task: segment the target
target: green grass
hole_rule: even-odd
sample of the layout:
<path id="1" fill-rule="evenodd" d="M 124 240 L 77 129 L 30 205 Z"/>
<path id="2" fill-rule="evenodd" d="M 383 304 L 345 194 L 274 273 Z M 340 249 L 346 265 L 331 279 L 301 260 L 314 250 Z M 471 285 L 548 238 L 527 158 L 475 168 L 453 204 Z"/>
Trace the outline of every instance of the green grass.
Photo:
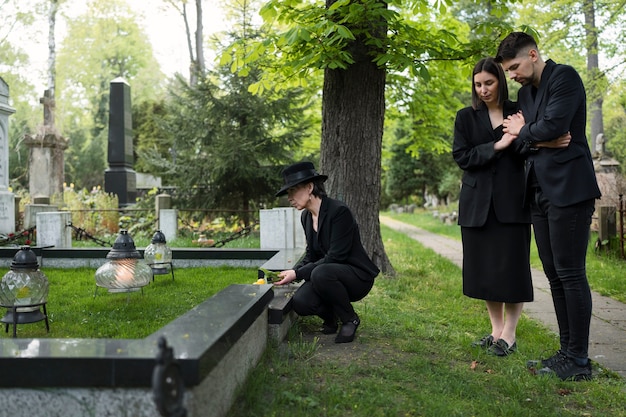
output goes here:
<path id="1" fill-rule="evenodd" d="M 260 248 L 260 232 L 253 232 L 249 234 L 224 243 L 223 248 Z M 167 242 L 167 246 L 174 248 L 181 248 L 202 247 L 193 241 L 198 238 L 183 237 L 178 237 L 177 239 Z M 85 238 L 82 240 L 73 239 L 72 246 L 76 248 L 103 247 L 91 240 Z M 132 236 L 137 248 L 146 248 L 151 242 L 151 237 L 140 237 Z M 230 239 L 234 235 L 225 233 L 214 234 L 211 238 L 218 242 Z M 112 246 L 117 236 L 116 235 L 104 240 L 105 242 L 109 242 Z"/>
<path id="2" fill-rule="evenodd" d="M 597 233 L 592 232 L 587 255 L 587 272 L 589 283 L 593 291 L 626 304 L 626 260 L 613 252 L 601 251 L 596 250 Z M 382 215 L 443 235 L 460 240 L 460 227 L 456 225 L 446 225 L 436 218 L 429 212 L 421 210 L 413 214 L 403 213 L 398 214 L 388 212 L 382 213 Z M 533 268 L 542 270 L 534 239 L 531 242 L 531 264 Z"/>
<path id="3" fill-rule="evenodd" d="M 397 272 L 396 279 L 379 278 L 370 294 L 354 305 L 362 320 L 356 340 L 352 344 L 336 345 L 327 337 L 325 347 L 317 338 L 310 341 L 319 320 L 311 317 L 301 318 L 289 334 L 287 343 L 267 351 L 239 394 L 228 416 L 350 417 L 459 416 L 574 416 L 615 417 L 626 416 L 626 390 L 624 381 L 612 373 L 595 367 L 596 379 L 586 382 L 563 382 L 557 379 L 533 376 L 525 367 L 526 360 L 551 354 L 558 347 L 556 336 L 540 324 L 523 317 L 518 328 L 519 353 L 506 358 L 493 357 L 471 346 L 471 342 L 481 337 L 490 327 L 484 303 L 462 296 L 461 272 L 458 267 L 405 235 L 382 227 L 387 252 Z"/>
<path id="4" fill-rule="evenodd" d="M 143 288 L 143 295 L 140 291 L 129 293 L 109 293 L 105 288 L 99 288 L 95 297 L 95 270 L 87 268 L 69 269 L 46 268 L 44 272 L 49 280 L 49 293 L 47 307 L 50 325 L 50 332 L 46 333 L 44 322 L 18 325 L 16 334 L 21 338 L 144 338 L 231 284 L 251 284 L 257 280 L 257 270 L 249 268 L 221 267 L 209 268 L 195 268 L 175 269 L 175 281 L 168 275 L 157 275 L 154 282 Z M 12 327 L 8 333 L 2 331 L 0 338 L 12 337 Z"/>

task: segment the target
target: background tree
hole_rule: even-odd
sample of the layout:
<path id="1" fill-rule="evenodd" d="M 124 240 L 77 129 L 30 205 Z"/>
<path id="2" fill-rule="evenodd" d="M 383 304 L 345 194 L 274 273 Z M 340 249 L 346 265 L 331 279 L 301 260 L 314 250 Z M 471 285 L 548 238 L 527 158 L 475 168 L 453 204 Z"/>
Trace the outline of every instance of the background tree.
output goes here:
<path id="1" fill-rule="evenodd" d="M 533 26 L 541 37 L 538 41 L 543 55 L 556 61 L 574 66 L 582 75 L 586 87 L 588 104 L 589 129 L 588 133 L 592 151 L 596 148 L 596 136 L 603 131 L 603 104 L 610 80 L 616 76 L 616 70 L 620 69 L 626 61 L 626 35 L 623 30 L 625 13 L 623 1 L 585 0 L 558 0 L 554 1 L 538 0 L 515 9 L 519 12 L 519 22 Z M 600 58 L 615 65 L 603 65 L 605 71 L 600 70 Z"/>
<path id="2" fill-rule="evenodd" d="M 138 105 L 143 101 L 156 99 L 162 88 L 164 78 L 152 53 L 152 47 L 146 35 L 137 24 L 138 18 L 122 0 L 112 0 L 107 2 L 91 1 L 85 13 L 69 21 L 66 36 L 58 53 L 58 65 L 57 112 L 60 116 L 61 131 L 70 139 L 70 146 L 66 152 L 66 178 L 80 188 L 90 188 L 103 184 L 106 160 L 110 81 L 122 76 L 130 85 L 133 103 Z"/>
<path id="3" fill-rule="evenodd" d="M 189 84 L 195 86 L 198 80 L 199 75 L 204 74 L 206 67 L 204 55 L 204 39 L 203 16 L 202 0 L 195 0 L 195 13 L 196 17 L 195 22 L 196 29 L 193 36 L 190 24 L 191 17 L 188 11 L 188 0 L 163 0 L 181 15 L 184 23 L 186 32 L 186 42 L 189 54 L 190 66 Z"/>
<path id="4" fill-rule="evenodd" d="M 34 104 L 34 86 L 27 76 L 33 69 L 27 52 L 19 42 L 11 42 L 10 40 L 15 33 L 34 30 L 32 26 L 35 20 L 31 5 L 18 0 L 3 0 L 2 5 L 2 17 L 4 24 L 0 25 L 0 75 L 9 86 L 10 92 L 10 105 L 17 110 L 10 118 L 9 127 L 9 182 L 14 191 L 28 189 L 28 149 L 22 143 L 25 134 L 32 133 L 42 122 L 41 110 L 36 108 Z"/>
<path id="5" fill-rule="evenodd" d="M 195 86 L 187 84 L 180 78 L 165 113 L 161 145 L 144 151 L 142 158 L 153 165 L 153 171 L 164 173 L 171 182 L 179 188 L 178 199 L 182 206 L 242 210 L 258 209 L 265 203 L 274 201 L 274 194 L 279 187 L 281 166 L 291 160 L 311 128 L 311 119 L 307 110 L 316 96 L 303 88 L 286 88 L 277 93 L 270 90 L 256 96 L 249 91 L 249 86 L 259 80 L 260 70 L 250 67 L 244 76 L 230 72 L 230 66 L 218 66 L 214 71 L 207 70 Z M 247 42 L 264 37 L 250 22 L 250 9 L 242 2 L 243 7 L 238 10 L 239 23 L 233 26 L 233 32 L 226 34 L 226 44 L 236 42 L 239 48 L 246 48 Z M 168 153 L 163 151 L 169 140 Z M 265 56 L 267 65 L 272 57 Z"/>

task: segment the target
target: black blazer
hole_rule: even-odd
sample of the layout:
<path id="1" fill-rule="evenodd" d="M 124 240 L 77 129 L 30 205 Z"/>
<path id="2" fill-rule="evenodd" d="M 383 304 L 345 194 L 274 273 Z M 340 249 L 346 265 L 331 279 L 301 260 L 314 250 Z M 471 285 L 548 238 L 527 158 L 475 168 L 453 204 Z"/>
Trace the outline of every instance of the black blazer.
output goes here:
<path id="1" fill-rule="evenodd" d="M 337 263 L 351 265 L 362 280 L 373 280 L 379 274 L 379 269 L 370 259 L 362 245 L 358 226 L 354 217 L 348 207 L 340 201 L 327 197 L 323 197 L 318 220 L 318 232 L 314 232 L 312 215 L 308 210 L 304 210 L 301 216 L 301 220 L 304 230 L 307 244 L 305 257 L 294 268 L 298 279 L 309 280 L 311 273 L 315 267 L 322 264 Z"/>
<path id="2" fill-rule="evenodd" d="M 516 140 L 505 150 L 498 152 L 494 151 L 494 143 L 502 138 L 492 127 L 487 109 L 484 105 L 475 111 L 471 106 L 460 110 L 456 116 L 454 132 L 453 157 L 460 168 L 464 171 L 459 202 L 459 211 L 458 224 L 464 227 L 482 227 L 485 223 L 492 203 L 498 221 L 505 223 L 530 223 L 530 213 L 523 207 L 524 189 L 524 158 L 525 146 L 523 142 Z M 506 101 L 503 112 L 505 117 L 518 111 L 514 102 Z"/>
<path id="3" fill-rule="evenodd" d="M 593 163 L 586 136 L 586 96 L 584 86 L 578 73 L 570 66 L 556 64 L 553 60 L 548 60 L 542 74 L 540 85 L 536 92 L 536 99 L 533 98 L 533 85 L 522 86 L 518 94 L 518 104 L 524 115 L 526 124 L 520 131 L 519 138 L 531 147 L 536 142 L 552 140 L 569 131 L 572 139 L 568 147 L 560 149 L 541 148 L 530 154 L 527 160 L 527 173 L 533 168 L 537 180 L 544 194 L 553 205 L 561 207 L 572 205 L 586 200 L 599 198 L 601 194 L 596 179 Z"/>

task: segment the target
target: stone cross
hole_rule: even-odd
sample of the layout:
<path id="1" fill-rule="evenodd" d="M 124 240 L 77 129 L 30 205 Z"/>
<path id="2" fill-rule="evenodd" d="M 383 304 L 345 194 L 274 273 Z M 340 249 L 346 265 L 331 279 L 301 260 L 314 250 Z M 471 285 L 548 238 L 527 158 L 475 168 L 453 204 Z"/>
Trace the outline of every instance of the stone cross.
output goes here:
<path id="1" fill-rule="evenodd" d="M 52 96 L 51 90 L 44 90 L 44 97 L 40 98 L 40 103 L 43 104 L 44 110 L 44 127 L 54 127 L 55 121 L 54 113 L 55 109 L 55 100 Z"/>

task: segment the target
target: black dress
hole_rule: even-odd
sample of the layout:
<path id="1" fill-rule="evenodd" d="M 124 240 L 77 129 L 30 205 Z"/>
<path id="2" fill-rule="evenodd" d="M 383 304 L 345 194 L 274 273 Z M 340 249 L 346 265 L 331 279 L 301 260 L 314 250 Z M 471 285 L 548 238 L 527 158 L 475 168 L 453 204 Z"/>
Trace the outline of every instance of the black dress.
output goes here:
<path id="1" fill-rule="evenodd" d="M 493 195 L 499 191 L 494 185 L 486 222 L 481 227 L 461 227 L 463 247 L 463 292 L 465 296 L 488 301 L 505 302 L 509 303 L 528 302 L 533 301 L 533 292 L 530 268 L 529 253 L 531 234 L 530 223 L 503 222 L 498 219 L 493 203 Z M 502 137 L 502 125 L 494 130 L 497 137 Z M 498 170 L 497 161 L 495 166 L 485 167 L 489 170 Z M 514 182 L 508 186 L 516 187 Z"/>
<path id="2" fill-rule="evenodd" d="M 519 223 L 499 223 L 492 206 L 485 225 L 481 227 L 461 227 L 463 246 L 463 293 L 467 296 L 481 300 L 513 303 L 522 302 L 529 302 L 533 300 L 533 291 L 530 271 L 529 256 L 529 247 L 531 236 L 530 225 Z"/>

